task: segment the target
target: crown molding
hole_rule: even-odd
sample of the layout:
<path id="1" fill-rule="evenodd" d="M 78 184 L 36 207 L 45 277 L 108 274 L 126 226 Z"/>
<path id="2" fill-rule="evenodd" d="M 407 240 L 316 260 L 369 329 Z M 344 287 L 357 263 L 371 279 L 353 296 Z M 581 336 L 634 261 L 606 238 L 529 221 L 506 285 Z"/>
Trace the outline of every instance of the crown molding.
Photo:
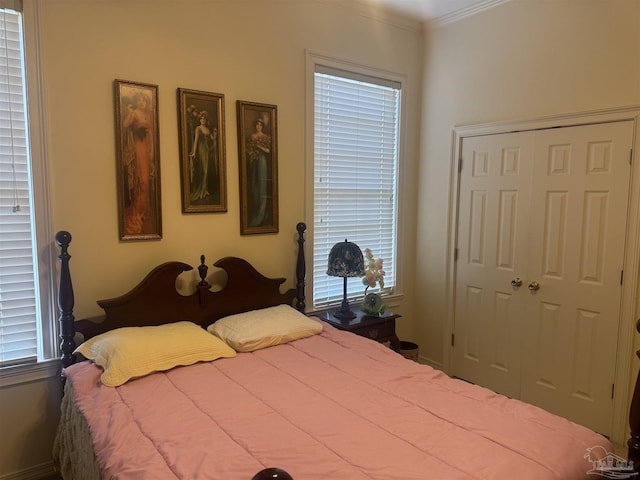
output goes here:
<path id="1" fill-rule="evenodd" d="M 477 14 L 488 10 L 492 8 L 508 2 L 509 0 L 484 0 L 470 6 L 433 19 L 429 23 L 431 26 L 436 28 L 448 25 Z"/>
<path id="2" fill-rule="evenodd" d="M 511 0 L 480 0 L 471 5 L 434 18 L 426 18 L 423 13 L 419 16 L 394 8 L 394 2 L 388 3 L 384 0 L 352 0 L 348 1 L 326 0 L 315 0 L 316 2 L 334 7 L 342 8 L 358 15 L 376 20 L 376 21 L 409 31 L 420 32 L 427 28 L 439 28 L 459 21 L 505 3 Z"/>
<path id="3" fill-rule="evenodd" d="M 423 27 L 423 21 L 412 16 L 387 8 L 383 2 L 369 2 L 365 0 L 340 1 L 332 0 L 314 0 L 315 2 L 335 8 L 347 10 L 357 15 L 368 18 L 405 30 L 416 32 L 421 32 Z"/>

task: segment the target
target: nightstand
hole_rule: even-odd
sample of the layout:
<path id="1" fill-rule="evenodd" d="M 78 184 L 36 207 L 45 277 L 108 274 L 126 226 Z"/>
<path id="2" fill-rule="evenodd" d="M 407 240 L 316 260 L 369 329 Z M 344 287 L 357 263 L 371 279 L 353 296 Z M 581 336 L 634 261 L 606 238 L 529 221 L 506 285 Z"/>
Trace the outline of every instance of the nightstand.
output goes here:
<path id="1" fill-rule="evenodd" d="M 342 320 L 333 316 L 333 311 L 326 312 L 316 315 L 321 319 L 329 323 L 339 329 L 351 332 L 356 334 L 382 343 L 388 343 L 392 349 L 398 352 L 400 347 L 400 343 L 395 331 L 395 320 L 402 316 L 389 311 L 380 316 L 368 315 L 358 309 L 353 311 L 357 317 L 347 320 Z"/>

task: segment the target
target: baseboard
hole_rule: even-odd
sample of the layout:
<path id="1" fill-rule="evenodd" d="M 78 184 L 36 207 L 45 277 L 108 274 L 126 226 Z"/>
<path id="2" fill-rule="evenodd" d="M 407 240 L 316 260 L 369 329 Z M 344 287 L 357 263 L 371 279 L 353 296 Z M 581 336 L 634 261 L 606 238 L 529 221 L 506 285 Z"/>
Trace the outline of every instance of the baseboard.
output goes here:
<path id="1" fill-rule="evenodd" d="M 431 366 L 431 367 L 436 369 L 441 370 L 443 369 L 443 365 L 441 362 L 437 362 L 424 356 L 420 355 L 418 355 L 418 363 L 425 364 Z"/>
<path id="2" fill-rule="evenodd" d="M 45 463 L 27 468 L 16 472 L 0 475 L 0 480 L 42 480 L 47 479 L 56 475 L 53 462 L 51 461 Z"/>

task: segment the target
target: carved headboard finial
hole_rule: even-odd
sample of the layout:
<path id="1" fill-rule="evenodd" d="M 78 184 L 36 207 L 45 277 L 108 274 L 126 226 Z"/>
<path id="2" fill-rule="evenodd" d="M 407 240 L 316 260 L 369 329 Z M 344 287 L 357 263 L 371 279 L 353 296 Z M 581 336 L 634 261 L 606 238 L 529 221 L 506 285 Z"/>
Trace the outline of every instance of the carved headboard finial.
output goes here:
<path id="1" fill-rule="evenodd" d="M 205 262 L 205 255 L 200 255 L 200 265 L 198 266 L 198 270 L 199 276 L 201 280 L 197 286 L 198 293 L 199 303 L 202 308 L 206 307 L 207 303 L 207 294 L 209 291 L 210 286 L 206 279 L 208 268 Z"/>
<path id="2" fill-rule="evenodd" d="M 207 274 L 208 270 L 208 267 L 205 262 L 205 255 L 201 255 L 200 258 L 200 265 L 198 266 L 198 270 L 201 281 L 200 281 L 199 285 L 208 285 L 205 279 L 206 279 Z"/>

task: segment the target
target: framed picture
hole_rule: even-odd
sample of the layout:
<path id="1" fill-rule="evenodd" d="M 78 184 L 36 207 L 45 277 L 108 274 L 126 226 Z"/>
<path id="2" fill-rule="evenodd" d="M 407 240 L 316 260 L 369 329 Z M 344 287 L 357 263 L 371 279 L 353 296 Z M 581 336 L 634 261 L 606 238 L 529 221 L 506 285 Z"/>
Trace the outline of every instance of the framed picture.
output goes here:
<path id="1" fill-rule="evenodd" d="M 240 189 L 240 231 L 242 235 L 278 232 L 278 186 L 277 163 L 277 107 L 273 105 L 237 101 L 238 141 Z"/>
<path id="2" fill-rule="evenodd" d="M 224 108 L 224 95 L 179 88 L 177 92 L 178 100 L 179 132 L 181 174 L 182 208 L 183 213 L 227 212 L 225 137 Z"/>
<path id="3" fill-rule="evenodd" d="M 161 191 L 158 123 L 158 86 L 116 79 L 114 83 L 117 176 L 119 224 L 119 240 L 149 240 L 162 238 Z"/>

